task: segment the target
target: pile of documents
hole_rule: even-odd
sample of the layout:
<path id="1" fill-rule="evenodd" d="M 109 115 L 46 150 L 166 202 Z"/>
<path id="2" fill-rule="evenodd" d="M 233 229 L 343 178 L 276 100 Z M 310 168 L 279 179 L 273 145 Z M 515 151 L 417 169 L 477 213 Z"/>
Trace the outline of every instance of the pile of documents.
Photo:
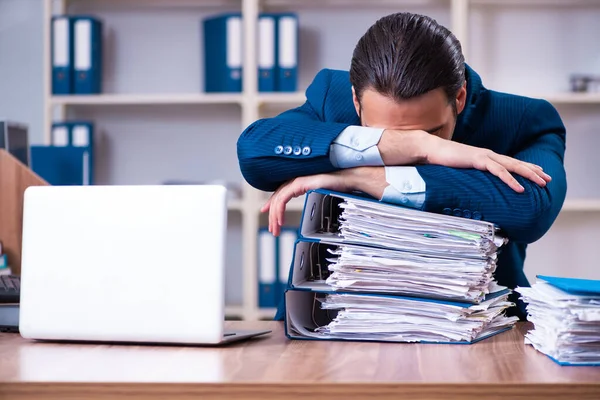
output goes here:
<path id="1" fill-rule="evenodd" d="M 286 299 L 286 332 L 290 338 L 365 340 L 411 342 L 430 342 L 471 343 L 510 328 L 517 321 L 516 317 L 505 317 L 505 310 L 514 305 L 507 300 L 510 290 L 497 284 L 493 277 L 499 248 L 506 243 L 495 226 L 487 222 L 424 212 L 335 192 L 316 190 L 307 194 L 300 230 L 300 239 L 296 242 Z"/>
<path id="2" fill-rule="evenodd" d="M 521 294 L 521 298 L 527 305 L 528 320 L 534 324 L 534 328 L 525 335 L 525 343 L 529 344 L 561 365 L 600 365 L 600 281 L 544 276 L 538 276 L 536 282 L 531 288 L 521 287 L 514 289 Z"/>

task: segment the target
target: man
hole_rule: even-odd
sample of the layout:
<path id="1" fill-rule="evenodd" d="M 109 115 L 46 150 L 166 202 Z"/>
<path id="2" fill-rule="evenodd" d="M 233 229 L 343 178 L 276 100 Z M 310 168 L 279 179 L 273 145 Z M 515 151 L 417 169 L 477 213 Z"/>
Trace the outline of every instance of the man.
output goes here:
<path id="1" fill-rule="evenodd" d="M 269 213 L 269 230 L 275 235 L 279 234 L 286 202 L 312 189 L 323 188 L 345 192 L 360 191 L 382 200 L 426 211 L 489 221 L 499 225 L 511 241 L 499 254 L 496 273 L 498 282 L 511 288 L 529 285 L 523 270 L 526 246 L 543 236 L 553 223 L 561 208 L 566 194 L 566 178 L 563 164 L 566 132 L 560 116 L 548 102 L 487 90 L 476 72 L 465 64 L 460 43 L 448 30 L 428 17 L 406 13 L 397 13 L 379 19 L 359 41 L 354 51 L 349 72 L 321 70 L 307 90 L 305 104 L 273 118 L 256 121 L 243 132 L 238 142 L 238 154 L 241 170 L 246 180 L 257 189 L 275 192 L 261 210 Z M 524 304 L 519 301 L 515 313 L 522 319 L 525 315 Z M 276 319 L 282 317 L 281 306 Z"/>

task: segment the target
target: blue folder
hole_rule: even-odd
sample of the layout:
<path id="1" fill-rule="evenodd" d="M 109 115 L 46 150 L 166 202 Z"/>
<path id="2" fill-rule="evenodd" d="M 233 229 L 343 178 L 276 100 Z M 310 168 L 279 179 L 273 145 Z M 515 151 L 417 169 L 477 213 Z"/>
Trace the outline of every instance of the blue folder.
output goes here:
<path id="1" fill-rule="evenodd" d="M 59 95 L 71 94 L 73 91 L 73 77 L 72 73 L 73 55 L 72 36 L 73 38 L 73 25 L 70 17 L 63 15 L 52 17 L 51 34 L 51 41 L 52 45 L 51 49 L 52 79 L 52 94 Z"/>
<path id="2" fill-rule="evenodd" d="M 229 13 L 212 17 L 204 20 L 202 25 L 204 41 L 204 70 L 205 92 L 241 92 L 242 88 L 242 19 L 240 13 Z"/>
<path id="3" fill-rule="evenodd" d="M 89 177 L 87 161 L 89 157 L 89 148 L 68 146 L 69 147 L 43 146 L 31 146 L 31 167 L 33 171 L 51 185 L 80 185 L 89 184 L 86 180 L 86 176 Z"/>
<path id="4" fill-rule="evenodd" d="M 102 62 L 103 64 L 102 49 L 103 44 L 102 35 L 102 23 L 98 18 L 87 16 L 78 16 L 73 18 L 73 30 L 74 82 L 74 93 L 79 94 L 99 94 L 102 90 Z"/>
<path id="5" fill-rule="evenodd" d="M 278 14 L 266 13 L 259 14 L 258 28 L 258 38 L 257 42 L 258 50 L 257 56 L 258 72 L 258 92 L 274 92 L 277 90 L 276 83 L 277 79 L 276 74 L 277 52 L 278 48 L 277 43 L 277 26 Z"/>
<path id="6" fill-rule="evenodd" d="M 79 147 L 87 149 L 87 173 L 83 180 L 84 184 L 92 185 L 94 181 L 94 124 L 90 121 L 69 121 L 67 122 L 57 122 L 53 123 L 51 133 L 51 144 L 56 147 L 69 146 Z"/>
<path id="7" fill-rule="evenodd" d="M 258 306 L 262 308 L 271 307 L 275 307 L 277 303 L 278 293 L 278 269 L 277 238 L 270 233 L 266 228 L 259 229 L 258 244 Z"/>
<path id="8" fill-rule="evenodd" d="M 545 281 L 549 284 L 568 293 L 576 295 L 591 296 L 600 296 L 600 280 L 594 280 L 573 278 L 559 277 L 541 275 L 537 275 L 537 278 Z"/>
<path id="9" fill-rule="evenodd" d="M 298 48 L 299 44 L 298 35 L 298 18 L 297 14 L 291 13 L 279 14 L 277 20 L 277 69 L 277 79 L 276 86 L 278 91 L 283 92 L 295 92 L 297 89 L 298 73 L 298 57 L 299 53 Z"/>

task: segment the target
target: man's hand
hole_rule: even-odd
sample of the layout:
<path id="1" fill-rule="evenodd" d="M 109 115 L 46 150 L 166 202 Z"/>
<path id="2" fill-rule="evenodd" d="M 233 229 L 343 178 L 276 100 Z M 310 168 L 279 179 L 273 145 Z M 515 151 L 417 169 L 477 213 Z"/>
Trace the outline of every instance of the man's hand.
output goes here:
<path id="1" fill-rule="evenodd" d="M 299 177 L 287 182 L 278 188 L 272 195 L 265 205 L 261 208 L 261 212 L 269 212 L 269 232 L 276 236 L 280 234 L 281 227 L 284 222 L 284 216 L 286 205 L 292 198 L 302 196 L 310 190 L 317 189 L 327 189 L 342 192 L 349 192 L 355 190 L 360 190 L 380 199 L 387 184 L 385 178 L 384 167 L 358 167 L 331 173 Z"/>
<path id="2" fill-rule="evenodd" d="M 543 172 L 542 167 L 529 163 L 520 161 L 510 157 L 498 154 L 490 150 L 467 145 L 440 138 L 423 131 L 405 131 L 385 130 L 379 142 L 378 147 L 385 165 L 400 165 L 433 164 L 456 168 L 472 168 L 489 172 L 498 177 L 515 191 L 520 193 L 525 190 L 511 174 L 511 172 L 522 176 L 543 187 L 551 180 L 550 176 Z"/>

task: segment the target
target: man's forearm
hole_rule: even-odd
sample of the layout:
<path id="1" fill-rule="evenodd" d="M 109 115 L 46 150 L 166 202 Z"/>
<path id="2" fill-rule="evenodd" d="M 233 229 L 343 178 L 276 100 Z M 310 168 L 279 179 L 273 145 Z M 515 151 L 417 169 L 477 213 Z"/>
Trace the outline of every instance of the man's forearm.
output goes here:
<path id="1" fill-rule="evenodd" d="M 432 138 L 429 134 L 423 131 L 418 130 L 410 131 L 385 130 L 382 135 L 380 140 L 377 146 L 384 164 L 388 166 L 393 166 L 412 165 L 422 163 L 427 160 L 427 142 Z"/>

